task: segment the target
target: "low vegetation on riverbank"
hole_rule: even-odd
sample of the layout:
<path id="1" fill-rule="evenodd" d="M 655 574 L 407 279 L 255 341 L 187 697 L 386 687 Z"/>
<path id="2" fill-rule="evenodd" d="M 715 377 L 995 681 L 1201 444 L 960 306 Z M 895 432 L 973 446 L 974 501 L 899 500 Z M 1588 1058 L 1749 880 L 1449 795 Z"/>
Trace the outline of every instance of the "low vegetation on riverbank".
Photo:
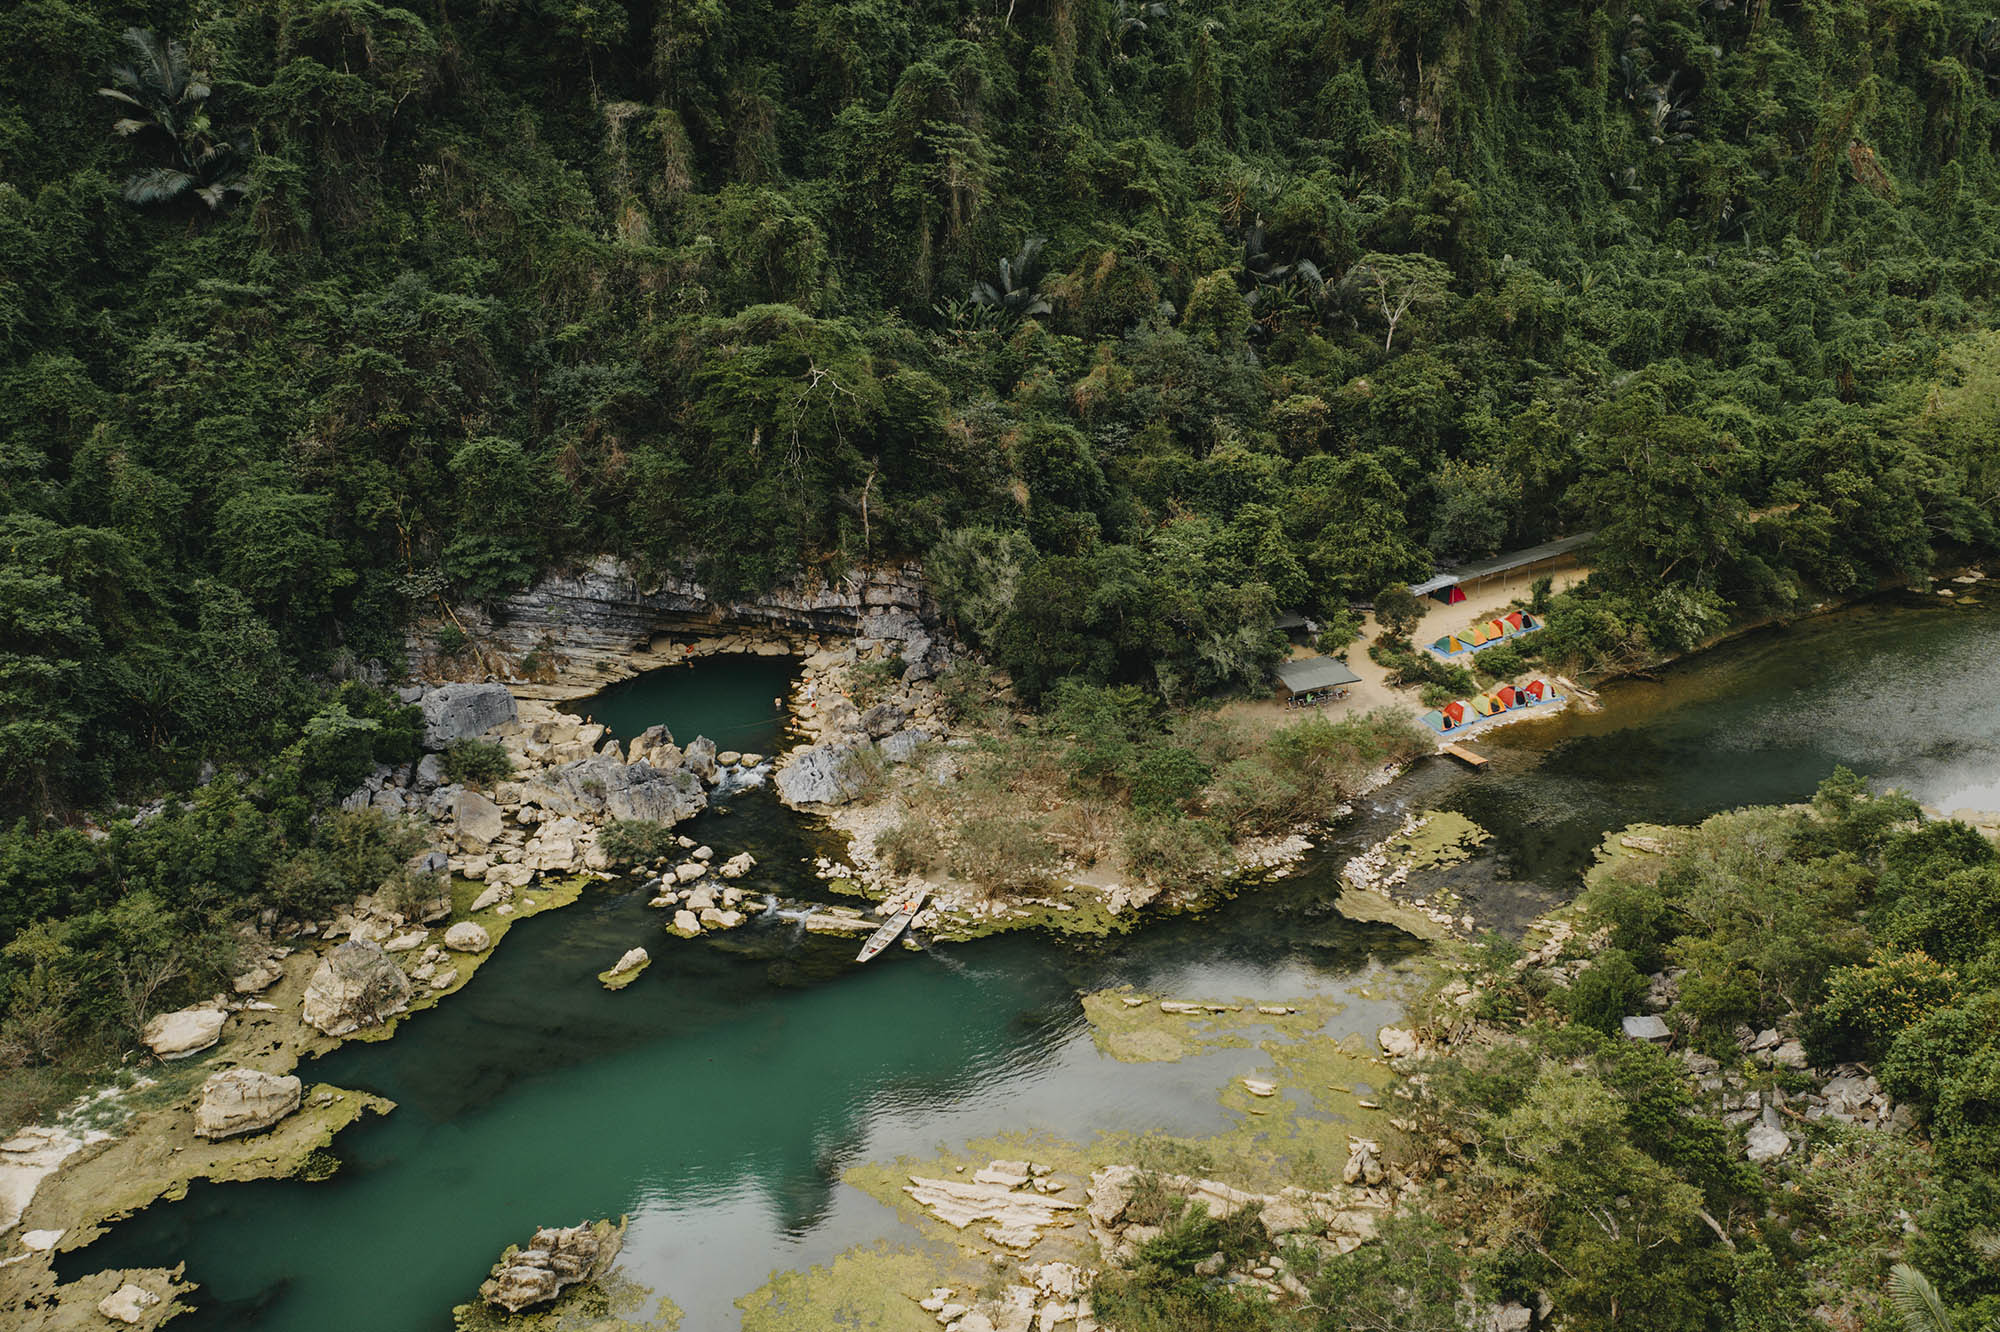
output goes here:
<path id="1" fill-rule="evenodd" d="M 1890 1328 L 1908 1294 L 1929 1288 L 1960 1327 L 1984 1326 L 2000 1308 L 1993 1235 L 2000 1226 L 2000 1007 L 2000 852 L 1965 825 L 1923 821 L 1903 797 L 1872 797 L 1845 772 L 1828 781 L 1810 807 L 1721 814 L 1698 827 L 1613 837 L 1577 909 L 1529 950 L 1496 939 L 1469 954 L 1461 978 L 1437 991 L 1416 1033 L 1393 1033 L 1402 1073 L 1390 1150 L 1398 1175 L 1432 1182 L 1356 1254 L 1299 1266 L 1312 1297 L 1281 1308 L 1198 1274 L 1213 1223 L 1187 1216 L 1095 1295 L 1099 1315 L 1120 1329 L 1460 1329 L 1481 1305 L 1503 1320 L 1480 1326 L 1527 1328 L 1535 1315 L 1581 1332 L 1638 1325 L 1667 1332 L 1762 1332 L 1785 1327 Z"/>
<path id="2" fill-rule="evenodd" d="M 890 859 L 912 870 L 941 863 L 999 889 L 1032 882 L 1056 869 L 1138 878 L 1152 884 L 1210 885 L 1234 867 L 1233 844 L 1319 825 L 1343 813 L 1348 800 L 1388 768 L 1404 764 L 1430 747 L 1406 720 L 1388 713 L 1336 719 L 1314 716 L 1266 736 L 1212 713 L 1166 714 L 1135 688 L 1068 685 L 1059 691 L 1050 710 L 1014 736 L 985 740 L 961 758 L 962 776 L 951 786 L 918 784 L 902 791 L 905 815 L 877 844 Z M 963 830 L 957 847 L 935 847 L 935 829 L 944 825 Z"/>

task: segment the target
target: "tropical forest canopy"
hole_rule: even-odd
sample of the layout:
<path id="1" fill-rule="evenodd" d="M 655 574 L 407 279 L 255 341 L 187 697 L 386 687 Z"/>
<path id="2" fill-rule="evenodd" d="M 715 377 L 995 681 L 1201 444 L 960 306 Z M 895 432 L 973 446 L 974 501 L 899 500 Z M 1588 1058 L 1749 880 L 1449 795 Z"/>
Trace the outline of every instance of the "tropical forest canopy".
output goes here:
<path id="1" fill-rule="evenodd" d="M 609 551 L 657 568 L 694 560 L 717 587 L 752 589 L 805 569 L 925 555 L 962 634 L 995 650 L 1032 695 L 1065 676 L 1137 681 L 1178 698 L 1261 677 L 1274 610 L 1321 614 L 1448 560 L 1596 527 L 1600 573 L 1580 636 L 1678 645 L 1742 610 L 1772 610 L 1925 570 L 1941 548 L 1988 539 L 1996 501 L 1996 134 L 2000 125 L 2000 3 L 1637 0 L 1630 4 L 828 0 L 443 0 L 406 9 L 364 0 L 125 4 L 24 0 L 0 18 L 0 467 L 8 561 L 0 575 L 0 781 L 17 813 L 101 799 L 130 777 L 282 746 L 322 702 L 320 682 L 398 653 L 398 626 L 441 599 L 494 597 L 568 556 Z"/>

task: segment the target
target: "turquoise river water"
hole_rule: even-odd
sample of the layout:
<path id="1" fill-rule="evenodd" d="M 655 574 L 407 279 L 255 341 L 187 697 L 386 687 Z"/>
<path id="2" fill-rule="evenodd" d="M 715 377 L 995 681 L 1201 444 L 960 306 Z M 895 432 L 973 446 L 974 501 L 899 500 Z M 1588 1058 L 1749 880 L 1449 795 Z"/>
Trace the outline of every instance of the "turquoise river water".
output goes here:
<path id="1" fill-rule="evenodd" d="M 893 1212 L 839 1180 L 846 1167 L 1021 1129 L 1085 1141 L 1100 1130 L 1215 1133 L 1232 1120 L 1215 1092 L 1263 1058 L 1256 1048 L 1220 1050 L 1175 1063 L 1123 1064 L 1098 1054 L 1078 1004 L 1079 993 L 1126 982 L 1158 994 L 1347 997 L 1329 1030 L 1371 1032 L 1397 1009 L 1350 990 L 1418 947 L 1391 928 L 1349 922 L 1332 909 L 1340 864 L 1416 808 L 1459 808 L 1496 835 L 1479 856 L 1449 873 L 1476 910 L 1514 920 L 1570 895 L 1602 834 L 1632 821 L 1689 821 L 1735 805 L 1802 799 L 1839 762 L 1945 810 L 2000 804 L 2000 692 L 1991 688 L 2000 615 L 1972 608 L 1877 604 L 1750 636 L 1645 682 L 1610 687 L 1598 712 L 1570 712 L 1495 731 L 1477 743 L 1495 761 L 1479 775 L 1433 759 L 1367 800 L 1294 877 L 1251 889 L 1212 910 L 1102 942 L 1011 935 L 852 965 L 853 941 L 820 940 L 766 920 L 715 940 L 675 941 L 632 880 L 592 888 L 576 906 L 522 922 L 468 987 L 382 1044 L 341 1049 L 302 1073 L 393 1097 L 399 1108 L 341 1136 L 342 1169 L 331 1181 L 197 1185 L 184 1201 L 152 1207 L 61 1264 L 65 1278 L 103 1267 L 186 1263 L 202 1289 L 189 1332 L 439 1332 L 503 1248 L 539 1226 L 630 1214 L 624 1270 L 687 1310 L 687 1330 L 737 1327 L 735 1300 L 781 1270 L 823 1262 L 855 1243 L 919 1239 Z M 660 672 L 600 695 L 587 709 L 623 736 L 662 720 L 682 739 L 706 732 L 728 749 L 780 749 L 789 661 L 742 657 Z M 821 835 L 760 789 L 730 793 L 688 830 L 723 856 L 748 848 L 761 862 L 748 885 L 796 898 L 825 896 L 808 867 Z M 607 994 L 593 976 L 635 943 L 652 951 L 655 963 L 629 990 Z"/>

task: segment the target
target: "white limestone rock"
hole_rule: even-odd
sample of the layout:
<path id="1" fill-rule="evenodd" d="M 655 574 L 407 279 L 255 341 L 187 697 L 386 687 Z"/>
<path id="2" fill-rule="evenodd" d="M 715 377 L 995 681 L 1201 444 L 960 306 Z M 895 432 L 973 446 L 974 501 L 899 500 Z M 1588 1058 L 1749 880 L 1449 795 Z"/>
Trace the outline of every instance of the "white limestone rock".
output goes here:
<path id="1" fill-rule="evenodd" d="M 301 1082 L 296 1076 L 280 1076 L 249 1068 L 235 1068 L 213 1074 L 204 1084 L 194 1127 L 195 1136 L 211 1139 L 223 1139 L 264 1131 L 300 1108 Z"/>
<path id="2" fill-rule="evenodd" d="M 146 1023 L 142 1033 L 142 1041 L 160 1058 L 170 1060 L 184 1058 L 216 1045 L 227 1015 L 219 1010 L 204 1008 L 193 1008 L 156 1016 Z"/>

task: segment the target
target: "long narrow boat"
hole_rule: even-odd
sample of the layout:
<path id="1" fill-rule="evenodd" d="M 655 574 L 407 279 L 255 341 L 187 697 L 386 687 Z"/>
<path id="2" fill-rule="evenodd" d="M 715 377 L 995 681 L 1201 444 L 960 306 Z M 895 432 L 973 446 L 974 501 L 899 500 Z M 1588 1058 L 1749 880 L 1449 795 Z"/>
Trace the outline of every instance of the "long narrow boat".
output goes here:
<path id="1" fill-rule="evenodd" d="M 888 904 L 891 913 L 884 923 L 871 934 L 857 955 L 857 962 L 864 963 L 871 960 L 899 938 L 921 909 L 928 894 L 928 889 L 919 889 L 900 900 Z"/>

